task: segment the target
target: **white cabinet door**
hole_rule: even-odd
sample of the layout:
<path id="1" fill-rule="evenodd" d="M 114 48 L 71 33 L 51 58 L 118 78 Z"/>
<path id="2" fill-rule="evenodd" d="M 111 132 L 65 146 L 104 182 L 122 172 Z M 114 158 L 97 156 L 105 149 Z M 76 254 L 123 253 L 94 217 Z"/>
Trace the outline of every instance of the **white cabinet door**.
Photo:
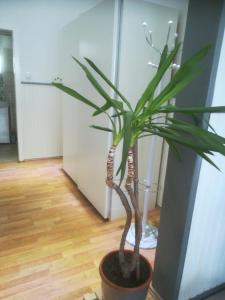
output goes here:
<path id="1" fill-rule="evenodd" d="M 97 124 L 108 127 L 108 121 L 104 117 L 92 118 L 92 110 L 67 95 L 63 95 L 63 168 L 77 184 L 81 191 L 101 214 L 105 218 L 109 217 L 114 218 L 124 215 L 124 210 L 114 192 L 112 200 L 105 184 L 107 151 L 110 143 L 110 134 L 102 133 L 88 127 L 92 124 Z M 118 13 L 116 5 L 122 1 L 106 0 L 82 15 L 63 29 L 62 36 L 62 73 L 63 83 L 76 89 L 90 99 L 103 103 L 101 99 L 91 86 L 84 74 L 71 58 L 72 55 L 81 59 L 85 57 L 92 59 L 109 78 L 113 79 L 115 63 L 115 54 L 118 43 L 116 29 Z M 155 71 L 146 64 L 150 59 L 157 64 L 159 57 L 146 45 L 142 24 L 143 20 L 148 23 L 154 34 L 154 43 L 160 48 L 164 45 L 168 27 L 168 21 L 172 19 L 176 23 L 178 14 L 175 10 L 152 4 L 142 0 L 125 0 L 123 4 L 122 17 L 118 76 L 118 87 L 130 100 L 134 106 Z M 162 150 L 162 145 L 160 140 L 157 145 L 155 164 L 153 168 L 155 185 L 150 196 L 151 200 L 150 207 L 154 207 L 156 199 Z M 140 165 L 140 182 L 145 178 L 148 153 L 148 142 L 142 141 L 140 145 L 139 157 Z M 117 166 L 119 162 L 119 155 L 117 155 Z M 142 191 L 139 198 L 143 199 Z M 109 88 L 105 87 L 106 91 L 110 92 Z"/>
<path id="2" fill-rule="evenodd" d="M 82 103 L 79 103 L 67 95 L 63 95 L 63 168 L 72 178 L 78 185 L 78 187 L 103 217 L 108 218 L 109 204 L 108 190 L 105 184 L 107 151 L 110 137 L 109 134 L 95 130 L 89 127 L 92 124 L 108 127 L 108 120 L 104 117 L 92 118 L 92 110 Z M 111 80 L 113 75 L 114 46 L 113 42 L 114 38 L 114 26 L 115 0 L 107 0 L 94 8 L 83 14 L 77 19 L 63 29 L 62 38 L 62 73 L 63 83 L 76 89 L 88 98 L 100 104 L 105 102 L 95 91 L 81 70 L 72 59 L 72 55 L 82 60 L 87 57 L 94 61 Z M 109 87 L 105 87 L 105 90 L 110 93 Z"/>
<path id="3" fill-rule="evenodd" d="M 134 107 L 138 99 L 142 94 L 149 81 L 154 76 L 155 70 L 147 64 L 150 61 L 157 64 L 159 61 L 159 56 L 157 52 L 152 50 L 145 41 L 145 35 L 142 23 L 147 21 L 147 29 L 152 31 L 154 45 L 161 49 L 165 44 L 168 28 L 168 20 L 174 20 L 171 35 L 175 33 L 178 15 L 177 10 L 153 4 L 143 0 L 124 0 L 122 19 L 121 32 L 120 57 L 119 62 L 119 88 L 122 92 L 132 103 Z M 158 138 L 156 148 L 155 161 L 152 170 L 153 174 L 153 178 L 150 195 L 149 194 L 150 208 L 154 208 L 157 200 L 157 194 L 162 197 L 163 186 L 164 180 L 161 180 L 162 186 L 158 185 L 162 152 L 162 141 Z M 150 139 L 142 139 L 139 143 L 139 166 L 140 188 L 140 200 L 141 206 L 143 201 L 143 184 L 146 177 L 147 169 L 148 152 Z M 119 202 L 116 195 L 112 202 L 112 210 L 111 214 L 112 218 L 117 217 L 123 209 L 118 204 Z M 166 158 L 163 160 L 166 165 Z M 162 175 L 165 176 L 165 171 Z"/>

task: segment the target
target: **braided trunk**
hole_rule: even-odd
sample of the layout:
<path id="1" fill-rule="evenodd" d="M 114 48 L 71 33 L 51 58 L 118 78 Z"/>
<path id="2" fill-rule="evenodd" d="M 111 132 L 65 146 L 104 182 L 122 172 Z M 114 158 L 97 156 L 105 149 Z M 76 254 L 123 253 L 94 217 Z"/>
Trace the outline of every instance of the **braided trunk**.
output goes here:
<path id="1" fill-rule="evenodd" d="M 140 248 L 139 248 L 142 235 L 142 222 L 141 213 L 139 209 L 138 200 L 135 195 L 135 192 L 133 187 L 134 185 L 135 173 L 136 171 L 134 165 L 134 156 L 133 149 L 130 149 L 128 153 L 128 175 L 126 181 L 125 187 L 130 197 L 131 203 L 133 207 L 134 211 L 135 219 L 135 239 L 134 252 L 132 261 L 131 266 L 131 271 L 135 270 L 136 269 L 137 278 L 139 278 L 140 274 L 140 267 L 139 252 Z"/>

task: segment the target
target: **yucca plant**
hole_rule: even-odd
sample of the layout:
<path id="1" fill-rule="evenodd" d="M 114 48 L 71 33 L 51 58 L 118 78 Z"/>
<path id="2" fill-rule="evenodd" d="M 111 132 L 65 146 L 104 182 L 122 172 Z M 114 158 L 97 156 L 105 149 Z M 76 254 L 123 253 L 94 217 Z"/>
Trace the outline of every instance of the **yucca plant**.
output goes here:
<path id="1" fill-rule="evenodd" d="M 139 209 L 138 201 L 134 187 L 134 183 L 137 171 L 134 164 L 134 147 L 138 139 L 155 135 L 159 136 L 167 142 L 170 148 L 179 159 L 181 157 L 176 145 L 182 145 L 191 149 L 215 167 L 217 167 L 210 158 L 216 152 L 225 155 L 225 138 L 216 134 L 214 130 L 208 131 L 197 126 L 192 120 L 196 120 L 196 117 L 201 117 L 206 113 L 218 113 L 225 112 L 225 107 L 179 107 L 174 104 L 170 104 L 170 100 L 175 97 L 180 92 L 201 72 L 200 67 L 200 63 L 211 47 L 206 47 L 195 54 L 183 64 L 180 67 L 172 76 L 170 81 L 159 94 L 156 93 L 157 87 L 167 71 L 175 61 L 180 45 L 178 42 L 170 52 L 167 45 L 163 48 L 158 68 L 153 78 L 148 85 L 134 108 L 127 98 L 121 93 L 95 64 L 89 59 L 85 57 L 86 65 L 73 57 L 75 61 L 82 69 L 85 73 L 90 83 L 104 100 L 102 106 L 99 106 L 79 93 L 75 90 L 60 83 L 54 82 L 53 85 L 73 97 L 94 109 L 93 116 L 101 114 L 105 114 L 109 119 L 111 126 L 107 128 L 96 125 L 90 125 L 96 129 L 112 133 L 113 139 L 112 145 L 109 151 L 107 162 L 107 167 L 106 184 L 118 194 L 126 211 L 126 221 L 120 244 L 119 253 L 119 261 L 122 273 L 124 278 L 128 278 L 134 271 L 138 279 L 140 272 L 139 249 L 140 240 L 142 235 L 142 226 L 141 213 Z M 132 207 L 134 212 L 135 226 L 135 244 L 132 259 L 127 259 L 124 250 L 126 237 L 132 220 Z M 116 173 L 120 178 L 119 183 L 116 183 L 114 173 L 114 159 L 117 146 L 121 142 L 123 142 L 122 156 L 119 168 Z M 101 78 L 117 95 L 117 99 L 112 99 L 93 74 L 94 70 Z M 178 112 L 186 116 L 186 122 L 173 116 Z M 126 193 L 121 189 L 124 181 Z M 126 172 L 127 167 L 127 174 L 124 180 Z"/>

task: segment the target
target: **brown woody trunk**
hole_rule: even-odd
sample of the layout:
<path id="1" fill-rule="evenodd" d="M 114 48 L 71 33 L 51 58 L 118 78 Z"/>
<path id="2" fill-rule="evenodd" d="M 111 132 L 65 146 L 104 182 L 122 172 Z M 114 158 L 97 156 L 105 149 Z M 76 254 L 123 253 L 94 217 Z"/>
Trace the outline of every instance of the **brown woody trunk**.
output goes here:
<path id="1" fill-rule="evenodd" d="M 140 271 L 139 258 L 139 247 L 142 234 L 142 230 L 141 215 L 139 208 L 138 202 L 135 196 L 135 194 L 133 188 L 135 173 L 134 162 L 133 149 L 130 149 L 128 153 L 128 175 L 126 181 L 125 187 L 130 197 L 131 202 L 134 209 L 135 219 L 135 238 L 134 253 L 131 266 L 131 271 L 135 270 L 136 269 L 137 274 L 137 278 L 139 278 Z"/>
<path id="2" fill-rule="evenodd" d="M 139 272 L 140 274 L 139 265 L 139 246 L 142 232 L 141 221 L 141 216 L 138 205 L 138 202 L 135 196 L 135 193 L 137 196 L 137 191 L 134 192 L 133 185 L 134 185 L 135 171 L 133 157 L 133 150 L 131 149 L 129 150 L 128 159 L 128 175 L 126 181 L 125 187 L 130 197 L 131 203 L 134 209 L 135 213 L 135 242 L 133 258 L 131 263 L 127 262 L 125 258 L 124 252 L 126 237 L 130 227 L 132 219 L 132 211 L 128 200 L 126 196 L 120 187 L 115 183 L 113 179 L 114 173 L 114 159 L 116 148 L 116 146 L 112 146 L 109 151 L 107 162 L 107 176 L 106 183 L 110 188 L 114 189 L 119 196 L 124 207 L 126 211 L 127 216 L 125 225 L 121 240 L 119 252 L 119 259 L 122 273 L 125 278 L 128 278 L 132 272 L 136 269 L 137 278 L 139 278 Z"/>

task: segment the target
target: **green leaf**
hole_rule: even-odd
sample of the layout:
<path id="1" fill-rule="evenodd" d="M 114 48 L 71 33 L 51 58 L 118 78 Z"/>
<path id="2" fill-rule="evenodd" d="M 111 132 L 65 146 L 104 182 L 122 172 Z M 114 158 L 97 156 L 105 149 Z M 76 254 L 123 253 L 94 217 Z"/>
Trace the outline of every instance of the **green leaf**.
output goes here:
<path id="1" fill-rule="evenodd" d="M 166 44 L 161 55 L 159 66 L 160 69 L 161 67 L 166 60 L 168 53 L 168 45 Z"/>
<path id="2" fill-rule="evenodd" d="M 135 113 L 136 115 L 139 114 L 144 107 L 145 105 L 154 94 L 156 89 L 162 78 L 174 60 L 176 56 L 180 46 L 180 43 L 176 45 L 176 46 L 166 59 L 162 64 L 160 68 L 158 68 L 158 70 L 154 77 L 149 83 L 143 94 L 139 100 L 137 104 L 135 109 Z"/>
<path id="3" fill-rule="evenodd" d="M 128 107 L 132 112 L 132 108 L 130 103 L 129 102 L 122 94 L 113 84 L 104 74 L 94 63 L 94 62 L 89 59 L 85 57 L 84 59 L 86 60 L 91 67 L 95 70 L 97 74 L 99 74 L 102 79 L 115 91 L 124 102 L 125 103 L 126 103 Z"/>
<path id="4" fill-rule="evenodd" d="M 154 124 L 153 130 L 149 129 L 148 128 L 148 132 L 152 132 L 157 135 L 160 136 L 168 141 L 180 144 L 186 147 L 190 148 L 198 154 L 202 156 L 204 154 L 213 154 L 213 152 L 217 152 L 225 156 L 225 148 L 224 144 L 225 142 L 225 138 L 222 137 L 216 134 L 212 133 L 193 125 L 184 122 L 179 120 L 170 119 L 173 121 L 173 125 L 168 125 L 165 127 L 161 127 Z M 173 134 L 175 129 L 179 134 L 180 132 L 180 136 Z"/>
<path id="5" fill-rule="evenodd" d="M 170 100 L 174 97 L 181 91 L 191 82 L 193 81 L 193 79 L 201 73 L 201 70 L 196 68 L 199 66 L 199 62 L 205 57 L 209 50 L 211 46 L 207 46 L 202 49 L 196 53 L 183 64 L 182 65 L 172 78 L 171 80 L 161 93 L 156 98 L 152 103 L 153 110 L 156 107 L 160 108 L 159 107 L 166 102 Z"/>
<path id="6" fill-rule="evenodd" d="M 215 133 L 216 133 L 215 129 L 213 127 L 209 122 L 210 121 L 205 118 L 204 119 L 204 115 L 203 118 L 202 118 L 204 123 Z"/>
<path id="7" fill-rule="evenodd" d="M 179 161 L 183 160 L 181 158 L 181 156 L 178 150 L 174 144 L 171 140 L 165 138 L 166 141 L 169 146 L 169 147 L 177 159 Z"/>
<path id="8" fill-rule="evenodd" d="M 164 127 L 155 126 L 157 129 L 157 131 L 154 131 L 154 135 L 155 134 L 169 140 L 170 141 L 180 144 L 186 147 L 190 148 L 196 152 L 198 151 L 201 152 L 206 152 L 210 151 L 210 150 L 206 144 L 197 140 L 193 140 L 184 136 L 185 135 L 177 136 L 176 134 L 175 136 L 173 131 L 171 131 L 169 127 L 163 128 Z"/>
<path id="9" fill-rule="evenodd" d="M 217 165 L 206 155 L 203 153 L 199 152 L 198 155 L 200 156 L 208 162 L 218 170 L 221 171 Z"/>
<path id="10" fill-rule="evenodd" d="M 93 116 L 99 115 L 101 113 L 106 111 L 112 106 L 111 103 L 112 102 L 105 102 L 107 103 L 103 105 L 100 109 L 101 110 L 96 110 L 93 114 Z M 116 103 L 117 106 L 121 108 L 122 112 L 123 110 L 123 103 L 120 101 L 113 99 L 111 100 Z M 114 109 L 117 111 L 117 108 Z M 119 113 L 116 115 L 119 116 Z"/>
<path id="11" fill-rule="evenodd" d="M 188 85 L 192 82 L 194 78 L 195 78 L 199 75 L 201 71 L 197 70 L 199 71 L 195 71 L 195 73 L 188 73 L 175 84 L 171 81 L 163 91 L 154 99 L 149 107 L 150 112 L 152 110 L 158 109 L 166 102 L 167 102 L 173 98 Z"/>
<path id="12" fill-rule="evenodd" d="M 95 113 L 91 114 L 94 116 L 96 116 L 102 113 L 102 112 L 106 112 L 111 106 L 112 105 L 108 102 L 107 101 L 104 105 L 97 110 L 93 112 Z"/>
<path id="13" fill-rule="evenodd" d="M 90 127 L 95 129 L 109 132 L 112 132 L 112 129 L 108 128 L 95 125 L 91 125 Z"/>
<path id="14" fill-rule="evenodd" d="M 214 145 L 222 146 L 220 145 L 225 144 L 225 138 L 221 136 L 216 134 L 217 133 L 210 132 L 197 126 L 191 124 L 184 121 L 172 118 L 168 118 L 168 120 L 172 122 L 174 124 L 169 126 L 172 128 L 176 128 L 183 131 L 191 134 L 199 138 L 200 138 L 209 143 L 212 143 L 212 147 Z"/>
<path id="15" fill-rule="evenodd" d="M 191 116 L 193 120 L 195 125 L 198 126 L 199 126 L 199 125 L 201 121 L 202 120 L 204 124 L 206 124 L 207 127 L 211 129 L 215 134 L 216 132 L 214 128 L 213 128 L 209 122 L 209 120 L 205 118 L 205 116 L 201 114 L 196 114 L 192 113 L 190 114 L 186 113 L 186 115 L 191 115 Z"/>
<path id="16" fill-rule="evenodd" d="M 117 102 L 112 100 L 111 98 L 105 91 L 98 82 L 85 65 L 80 62 L 79 60 L 74 57 L 72 57 L 81 68 L 82 68 L 86 75 L 88 79 L 93 86 L 96 90 L 110 105 L 116 109 L 121 110 L 121 104 L 119 106 Z M 119 102 L 121 103 L 123 102 Z"/>
<path id="17" fill-rule="evenodd" d="M 111 117 L 118 117 L 123 115 L 127 112 L 125 111 L 118 113 L 112 115 Z"/>
<path id="18" fill-rule="evenodd" d="M 179 107 L 172 105 L 166 105 L 168 106 L 163 106 L 160 108 L 160 112 L 169 113 L 175 113 L 175 112 L 191 114 L 192 113 L 198 114 L 199 113 L 224 113 L 225 111 L 225 106 L 207 107 Z"/>
<path id="19" fill-rule="evenodd" d="M 196 68 L 199 66 L 199 62 L 207 55 L 211 47 L 212 46 L 208 45 L 192 55 L 189 59 L 184 62 L 175 74 L 172 79 L 170 84 L 176 85 L 180 80 L 186 76 L 186 74 L 191 74 L 189 73 L 195 72 Z"/>
<path id="20" fill-rule="evenodd" d="M 52 85 L 56 87 L 62 91 L 73 97 L 89 106 L 93 108 L 98 110 L 99 109 L 101 108 L 99 107 L 94 103 L 83 96 L 76 91 L 60 83 L 53 82 Z"/>

